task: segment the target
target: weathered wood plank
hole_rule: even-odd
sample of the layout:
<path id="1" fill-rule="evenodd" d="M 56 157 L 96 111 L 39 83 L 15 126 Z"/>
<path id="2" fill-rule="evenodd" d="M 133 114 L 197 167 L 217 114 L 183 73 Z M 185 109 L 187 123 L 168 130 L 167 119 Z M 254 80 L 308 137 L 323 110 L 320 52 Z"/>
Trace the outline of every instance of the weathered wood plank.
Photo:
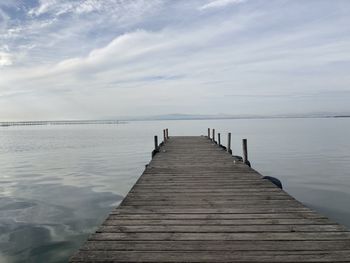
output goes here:
<path id="1" fill-rule="evenodd" d="M 231 196 L 226 195 L 226 196 L 219 195 L 209 196 L 211 195 L 203 196 L 192 196 L 188 195 L 184 196 L 159 196 L 149 195 L 145 196 L 145 195 L 140 194 L 138 195 L 128 196 L 128 200 L 140 202 L 164 201 L 173 202 L 177 201 L 184 202 L 188 200 L 198 203 L 210 201 L 225 201 L 231 204 L 235 201 L 239 201 L 239 199 L 244 199 L 252 201 L 269 200 L 282 200 L 293 201 L 292 197 L 281 195 L 256 195 L 251 196 L 247 195 Z M 222 199 L 226 197 L 226 200 Z"/>
<path id="2" fill-rule="evenodd" d="M 169 206 L 174 207 L 181 206 L 204 207 L 213 207 L 211 206 L 220 207 L 262 207 L 266 206 L 271 207 L 279 207 L 284 206 L 295 207 L 299 207 L 303 205 L 298 203 L 293 200 L 246 200 L 242 201 L 234 200 L 229 201 L 223 200 L 206 200 L 202 201 L 192 200 L 168 200 L 164 201 L 152 200 L 141 201 L 128 199 L 124 201 L 123 206 L 141 206 L 145 207 L 150 206 Z"/>
<path id="3" fill-rule="evenodd" d="M 304 207 L 296 207 L 298 208 L 293 207 L 273 208 L 268 206 L 266 207 L 255 207 L 233 208 L 200 208 L 196 207 L 196 208 L 191 207 L 189 208 L 183 207 L 179 208 L 177 207 L 173 208 L 165 207 L 158 207 L 160 206 L 152 207 L 151 206 L 145 207 L 122 206 L 112 211 L 111 214 L 150 214 L 154 213 L 165 214 L 182 214 L 186 213 L 191 214 L 225 214 L 230 213 L 235 214 L 256 213 L 260 214 L 265 213 L 272 213 L 301 212 L 312 212 L 312 210 L 308 208 Z"/>
<path id="4" fill-rule="evenodd" d="M 275 224 L 257 225 L 252 224 L 248 225 L 223 225 L 219 224 L 211 225 L 172 225 L 168 224 L 158 225 L 138 225 L 110 225 L 108 221 L 104 223 L 107 224 L 102 226 L 96 231 L 103 233 L 127 233 L 125 232 L 134 233 L 141 233 L 154 232 L 171 233 L 175 232 L 188 233 L 244 233 L 255 232 L 253 233 L 262 232 L 268 233 L 281 232 L 341 232 L 346 231 L 345 227 L 337 225 L 327 225 L 323 224 L 319 225 L 307 224 L 300 225 L 296 224 L 284 224 L 279 225 Z"/>
<path id="5" fill-rule="evenodd" d="M 218 182 L 220 181 L 210 182 L 204 182 L 200 181 L 191 183 L 192 182 L 151 182 L 147 183 L 143 182 L 138 182 L 137 187 L 146 188 L 151 188 L 158 187 L 162 188 L 173 187 L 184 187 L 184 186 L 188 188 L 195 187 L 193 188 L 210 187 L 218 188 L 216 187 L 225 188 L 249 188 L 247 189 L 254 188 L 259 188 L 263 187 L 266 188 L 275 187 L 272 183 L 266 180 L 262 180 L 255 182 L 249 181 L 246 183 L 239 183 L 232 181 Z"/>
<path id="6" fill-rule="evenodd" d="M 192 225 L 197 226 L 220 225 L 279 225 L 305 225 L 310 224 L 314 225 L 337 224 L 330 221 L 326 218 L 317 218 L 313 219 L 307 218 L 281 219 L 209 219 L 178 219 L 180 218 L 172 219 L 131 219 L 136 217 L 129 217 L 125 219 L 119 216 L 110 216 L 104 223 L 104 225 L 156 225 L 165 225 L 169 226 L 174 225 Z M 340 228 L 345 231 L 344 227 Z"/>
<path id="7" fill-rule="evenodd" d="M 171 252 L 136 252 L 132 253 L 124 251 L 82 251 L 72 258 L 73 262 L 153 262 L 243 262 L 241 261 L 248 262 L 345 262 L 350 261 L 350 254 L 348 249 L 344 251 L 284 251 L 283 253 L 276 251 L 240 251 L 220 252 L 220 255 L 216 252 L 191 252 L 187 251 Z"/>
<path id="8" fill-rule="evenodd" d="M 129 194 L 152 194 L 156 193 L 156 189 L 157 190 L 159 194 L 163 194 L 169 193 L 169 195 L 179 193 L 176 195 L 182 195 L 203 194 L 201 195 L 210 194 L 217 194 L 217 195 L 221 194 L 226 195 L 230 194 L 235 195 L 242 195 L 259 194 L 263 194 L 267 195 L 268 194 L 280 193 L 282 192 L 277 189 L 273 188 L 253 189 L 248 189 L 234 188 L 230 189 L 210 188 L 204 188 L 200 189 L 196 188 L 178 188 L 174 189 L 168 188 L 169 189 L 159 188 L 153 188 L 145 189 L 139 188 L 135 188 L 130 190 Z"/>
<path id="9" fill-rule="evenodd" d="M 350 250 L 350 241 L 346 240 L 336 241 L 323 241 L 319 240 L 315 241 L 305 241 L 301 240 L 293 241 L 286 240 L 270 241 L 251 241 L 253 240 L 245 241 L 208 241 L 204 242 L 200 240 L 196 240 L 192 241 L 146 241 L 148 242 L 140 241 L 89 241 L 80 249 L 85 250 L 93 250 L 97 251 L 100 250 L 104 251 L 108 250 L 117 251 L 177 251 L 252 251 L 265 251 L 269 250 L 276 251 L 315 251 Z"/>
<path id="10" fill-rule="evenodd" d="M 162 201 L 169 200 L 190 200 L 190 199 L 198 201 L 203 200 L 223 200 L 226 198 L 227 201 L 244 199 L 253 200 L 259 199 L 262 200 L 294 200 L 290 196 L 278 193 L 266 194 L 261 193 L 257 194 L 252 194 L 248 195 L 246 194 L 214 193 L 209 193 L 203 194 L 199 193 L 195 194 L 188 194 L 180 195 L 172 193 L 173 194 L 159 194 L 159 195 L 152 193 L 144 193 L 144 194 L 136 192 L 128 195 L 127 199 L 140 200 L 164 200 Z"/>
<path id="11" fill-rule="evenodd" d="M 202 241 L 211 240 L 261 240 L 259 241 L 266 240 L 349 240 L 350 236 L 349 232 L 340 232 L 280 232 L 276 233 L 272 232 L 248 233 L 184 233 L 180 232 L 168 233 L 161 232 L 149 233 L 134 232 L 134 233 L 125 233 L 120 232 L 114 233 L 96 233 L 92 235 L 89 240 L 156 240 L 160 241 L 165 240 L 204 240 Z"/>
<path id="12" fill-rule="evenodd" d="M 122 219 L 133 220 L 175 220 L 173 219 L 179 220 L 184 219 L 190 222 L 193 220 L 237 220 L 244 219 L 243 223 L 248 219 L 252 219 L 256 220 L 263 219 L 324 219 L 329 220 L 327 218 L 317 213 L 311 212 L 291 212 L 289 213 L 276 213 L 254 214 L 192 214 L 187 213 L 183 214 L 160 214 L 156 213 L 144 214 L 134 214 L 130 215 L 126 214 L 121 214 L 115 215 L 111 214 L 107 219 L 118 220 L 116 219 L 124 220 Z M 310 220 L 306 222 L 316 222 Z"/>

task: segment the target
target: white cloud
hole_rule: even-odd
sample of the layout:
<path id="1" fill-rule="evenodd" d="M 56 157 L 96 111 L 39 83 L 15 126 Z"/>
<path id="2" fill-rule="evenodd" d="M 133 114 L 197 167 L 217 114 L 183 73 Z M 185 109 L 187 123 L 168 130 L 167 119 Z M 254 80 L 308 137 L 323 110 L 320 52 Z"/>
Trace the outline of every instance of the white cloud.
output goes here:
<path id="1" fill-rule="evenodd" d="M 49 13 L 49 14 L 58 15 L 68 12 L 72 10 L 74 6 L 74 1 L 68 2 L 70 1 L 60 0 L 39 0 L 39 5 L 36 7 L 29 10 L 28 14 L 34 16 L 38 16 Z"/>
<path id="2" fill-rule="evenodd" d="M 120 16 L 121 12 L 132 11 L 136 9 L 142 9 L 159 2 L 159 0 L 126 0 L 85 0 L 39 0 L 39 5 L 36 7 L 29 10 L 28 14 L 32 16 L 40 16 L 44 14 L 50 14 L 48 15 L 58 16 L 69 13 L 78 15 L 91 13 L 92 12 L 116 12 L 116 14 Z M 129 14 L 123 14 L 124 16 Z"/>
<path id="3" fill-rule="evenodd" d="M 201 6 L 199 9 L 202 10 L 213 8 L 217 8 L 226 6 L 232 4 L 237 4 L 242 3 L 247 1 L 245 0 L 215 0 Z"/>
<path id="4" fill-rule="evenodd" d="M 49 14 L 55 16 L 59 16 L 68 13 L 75 13 L 80 14 L 103 10 L 107 6 L 111 7 L 112 2 L 114 1 L 108 0 L 103 1 L 91 0 L 40 0 L 38 6 L 29 10 L 28 14 L 32 16 L 40 16 L 44 14 Z"/>
<path id="5" fill-rule="evenodd" d="M 86 0 L 78 5 L 75 9 L 78 14 L 83 13 L 87 13 L 99 10 L 102 10 L 104 6 L 104 4 L 102 1 L 94 0 Z"/>
<path id="6" fill-rule="evenodd" d="M 7 66 L 9 66 L 13 64 L 13 57 L 10 53 L 2 52 L 0 50 L 0 67 Z"/>

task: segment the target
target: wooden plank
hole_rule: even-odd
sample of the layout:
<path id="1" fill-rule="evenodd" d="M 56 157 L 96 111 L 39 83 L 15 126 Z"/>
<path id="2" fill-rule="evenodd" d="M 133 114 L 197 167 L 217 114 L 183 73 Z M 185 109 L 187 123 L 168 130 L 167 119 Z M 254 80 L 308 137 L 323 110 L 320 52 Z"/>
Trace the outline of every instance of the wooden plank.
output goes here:
<path id="1" fill-rule="evenodd" d="M 131 194 L 154 194 L 156 190 L 159 190 L 159 194 L 166 194 L 168 190 L 169 195 L 178 193 L 178 195 L 186 195 L 199 194 L 206 195 L 204 194 L 229 195 L 227 194 L 236 195 L 244 195 L 242 196 L 253 194 L 263 194 L 261 193 L 268 194 L 281 193 L 280 191 L 274 188 L 263 188 L 263 192 L 258 189 L 240 189 L 235 188 L 231 189 L 209 188 L 204 188 L 200 189 L 194 188 L 187 189 L 189 188 L 167 189 L 156 189 L 158 188 L 144 189 L 141 188 L 137 189 L 135 188 L 130 191 Z"/>
<path id="2" fill-rule="evenodd" d="M 253 219 L 257 220 L 262 219 L 324 219 L 328 220 L 327 218 L 317 213 L 311 212 L 300 212 L 302 213 L 294 212 L 288 213 L 276 213 L 254 214 L 197 214 L 191 214 L 187 213 L 181 214 L 160 214 L 156 213 L 144 214 L 134 214 L 130 215 L 126 214 L 121 214 L 115 215 L 111 214 L 107 219 L 118 220 L 116 219 L 124 220 L 122 219 L 133 220 L 175 220 L 173 219 L 181 220 L 186 219 L 188 223 L 194 220 L 231 220 L 235 220 L 244 219 L 243 223 L 248 219 Z M 311 222 L 315 223 L 315 221 L 307 221 Z"/>
<path id="3" fill-rule="evenodd" d="M 192 214 L 224 214 L 231 213 L 235 214 L 256 213 L 260 214 L 265 213 L 275 213 L 298 212 L 312 212 L 312 210 L 308 208 L 304 207 L 283 207 L 273 208 L 268 206 L 266 207 L 261 207 L 227 208 L 200 208 L 196 207 L 196 208 L 191 207 L 189 208 L 183 207 L 179 208 L 177 207 L 173 208 L 165 207 L 158 207 L 160 206 L 152 207 L 151 206 L 145 207 L 122 206 L 112 211 L 111 214 L 150 214 L 154 213 L 165 214 L 181 214 L 185 213 Z"/>
<path id="4" fill-rule="evenodd" d="M 296 200 L 257 200 L 259 199 L 253 200 L 205 200 L 201 201 L 193 200 L 172 200 L 160 201 L 156 200 L 150 201 L 152 200 L 141 201 L 128 199 L 123 202 L 124 207 L 125 206 L 170 206 L 174 207 L 179 206 L 191 206 L 196 207 L 207 206 L 207 205 L 219 207 L 221 206 L 232 207 L 258 206 L 259 207 L 267 206 L 272 207 L 286 206 L 293 207 L 299 207 L 303 205 L 294 201 Z"/>
<path id="5" fill-rule="evenodd" d="M 232 188 L 240 187 L 245 188 L 275 187 L 272 183 L 266 180 L 258 180 L 254 182 L 253 181 L 249 181 L 245 183 L 240 183 L 233 181 L 222 181 L 224 182 L 217 181 L 207 182 L 203 181 L 191 182 L 150 182 L 147 183 L 143 182 L 138 182 L 137 186 L 139 187 L 146 188 L 150 187 L 151 188 L 155 187 L 155 186 L 163 188 L 164 187 L 198 187 L 196 188 L 203 187 L 207 187 L 209 186 L 214 187 L 218 187 L 222 188 L 226 187 L 231 189 Z"/>
<path id="6" fill-rule="evenodd" d="M 350 236 L 349 232 L 340 232 L 283 232 L 277 233 L 271 232 L 249 233 L 185 233 L 181 232 L 167 233 L 162 232 L 148 233 L 140 233 L 138 232 L 130 233 L 121 232 L 117 233 L 96 233 L 90 236 L 90 240 L 159 240 L 157 241 L 168 240 L 220 240 L 224 241 L 227 240 L 270 240 L 349 240 Z"/>
<path id="7" fill-rule="evenodd" d="M 236 189 L 244 191 L 245 190 L 250 190 L 252 189 L 260 191 L 265 191 L 266 188 L 271 188 L 275 189 L 275 186 L 271 185 L 250 186 L 246 185 L 227 185 L 223 184 L 219 185 L 184 185 L 168 185 L 170 186 L 162 185 L 151 185 L 145 186 L 141 184 L 139 184 L 132 189 L 135 191 L 139 189 L 144 190 L 144 191 L 156 189 L 171 190 L 175 190 L 182 189 L 190 191 L 193 189 L 195 190 L 198 189 L 202 190 L 206 189 L 209 190 L 214 189 L 214 190 L 219 188 L 223 190 L 228 189 L 228 190 L 232 190 Z"/>
<path id="8" fill-rule="evenodd" d="M 310 224 L 304 224 L 300 225 L 296 224 L 268 224 L 256 225 L 252 224 L 246 225 L 224 225 L 220 224 L 210 225 L 194 225 L 196 224 L 176 225 L 167 224 L 159 225 L 147 225 L 146 221 L 143 225 L 110 225 L 109 222 L 105 222 L 105 225 L 101 226 L 97 231 L 103 233 L 141 233 L 154 232 L 171 233 L 175 232 L 188 233 L 243 233 L 255 232 L 253 233 L 262 232 L 266 233 L 283 232 L 341 232 L 346 231 L 345 227 L 336 224 L 330 225 L 322 224 L 318 225 Z"/>
<path id="9" fill-rule="evenodd" d="M 155 197 L 158 198 L 179 198 L 177 199 L 184 198 L 182 199 L 189 198 L 238 198 L 242 199 L 251 197 L 253 198 L 274 197 L 286 197 L 290 199 L 294 199 L 294 198 L 281 191 L 257 191 L 253 192 L 249 191 L 250 192 L 237 191 L 215 192 L 202 193 L 200 192 L 188 192 L 181 195 L 174 193 L 158 193 L 150 191 L 147 193 L 142 193 L 142 191 L 134 191 L 129 193 L 126 198 L 133 197 L 137 197 L 139 196 L 147 198 Z"/>
<path id="10" fill-rule="evenodd" d="M 119 216 L 111 216 L 104 222 L 104 225 L 121 225 L 119 226 L 128 225 L 130 226 L 135 225 L 165 225 L 169 226 L 174 225 L 192 225 L 197 226 L 220 225 L 230 225 L 228 226 L 237 225 L 298 225 L 302 224 L 305 225 L 309 224 L 310 225 L 335 224 L 338 226 L 337 224 L 330 221 L 326 218 L 318 218 L 312 219 L 308 218 L 280 219 L 240 219 L 187 219 L 189 218 L 183 219 L 176 218 L 174 219 L 131 219 L 136 217 L 130 216 L 126 219 Z M 340 228 L 345 231 L 344 227 Z"/>
<path id="11" fill-rule="evenodd" d="M 269 241 L 251 241 L 253 240 L 245 241 L 210 241 L 203 242 L 200 240 L 195 240 L 193 241 L 146 241 L 148 242 L 140 241 L 89 241 L 80 249 L 85 250 L 92 250 L 96 251 L 100 250 L 104 251 L 108 250 L 117 251 L 172 251 L 247 251 L 265 251 L 269 250 L 274 251 L 318 251 L 341 250 L 349 250 L 350 246 L 350 241 L 346 240 L 336 241 L 323 241 L 319 240 L 315 241 L 306 241 L 302 240 L 292 241 L 287 240 Z"/>
<path id="12" fill-rule="evenodd" d="M 157 196 L 150 193 L 138 193 L 140 192 L 134 194 L 127 197 L 126 201 L 157 201 L 165 201 L 174 202 L 178 201 L 182 202 L 191 199 L 191 202 L 197 202 L 196 204 L 201 202 L 212 201 L 220 201 L 224 202 L 225 201 L 229 204 L 233 204 L 241 199 L 246 198 L 245 202 L 277 200 L 278 201 L 287 201 L 292 202 L 295 200 L 290 197 L 282 195 L 276 194 L 277 195 L 272 194 L 268 195 L 253 195 L 249 196 L 244 194 L 237 195 L 233 195 L 222 193 L 198 193 L 191 195 L 184 193 L 184 196 L 176 196 L 177 193 L 172 193 L 168 196 L 162 195 Z"/>
<path id="13" fill-rule="evenodd" d="M 282 195 L 251 195 L 253 196 L 247 195 L 240 195 L 236 196 L 228 195 L 216 195 L 212 196 L 210 195 L 190 196 L 192 195 L 178 196 L 173 195 L 171 196 L 163 196 L 149 195 L 145 196 L 141 194 L 130 196 L 129 195 L 127 200 L 130 200 L 140 202 L 164 201 L 171 202 L 175 202 L 177 201 L 184 202 L 191 199 L 191 202 L 200 203 L 210 201 L 224 201 L 229 204 L 233 204 L 235 200 L 236 201 L 243 199 L 251 201 L 272 200 L 282 200 L 295 201 L 291 197 Z"/>
<path id="14" fill-rule="evenodd" d="M 114 262 L 243 262 L 241 261 L 248 262 L 345 262 L 350 261 L 350 254 L 348 249 L 344 251 L 290 251 L 282 253 L 278 251 L 240 251 L 220 252 L 219 255 L 216 251 L 212 252 L 191 252 L 187 251 L 171 252 L 137 252 L 131 253 L 128 251 L 82 251 L 72 258 L 72 262 L 111 262 L 110 259 Z"/>

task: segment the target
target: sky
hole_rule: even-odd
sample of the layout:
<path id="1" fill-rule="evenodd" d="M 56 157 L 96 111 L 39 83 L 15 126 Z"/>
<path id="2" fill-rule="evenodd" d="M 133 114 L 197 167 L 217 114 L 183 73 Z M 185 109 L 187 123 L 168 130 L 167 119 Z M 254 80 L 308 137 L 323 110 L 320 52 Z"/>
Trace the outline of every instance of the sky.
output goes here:
<path id="1" fill-rule="evenodd" d="M 326 113 L 350 113 L 350 1 L 344 0 L 127 0 L 0 0 L 0 121 L 20 120 L 106 119 L 124 116 L 140 116 L 178 113 L 186 114 L 270 115 Z"/>

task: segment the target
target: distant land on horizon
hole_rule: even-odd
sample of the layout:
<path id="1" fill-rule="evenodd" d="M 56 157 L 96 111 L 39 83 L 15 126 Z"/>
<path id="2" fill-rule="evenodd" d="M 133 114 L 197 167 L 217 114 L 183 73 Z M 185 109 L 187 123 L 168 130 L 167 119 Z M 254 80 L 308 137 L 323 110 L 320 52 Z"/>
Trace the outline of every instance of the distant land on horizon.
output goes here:
<path id="1" fill-rule="evenodd" d="M 166 120 L 203 120 L 226 119 L 261 119 L 282 118 L 349 118 L 350 114 L 339 114 L 323 113 L 301 114 L 296 114 L 274 115 L 237 115 L 219 114 L 213 115 L 191 114 L 180 114 L 174 113 L 176 114 L 171 114 L 148 116 L 121 117 L 115 119 L 126 121 L 143 121 Z"/>
<path id="2" fill-rule="evenodd" d="M 175 114 L 170 114 L 147 116 L 123 116 L 111 118 L 91 119 L 73 119 L 51 120 L 43 120 L 9 121 L 0 121 L 0 126 L 25 125 L 58 125 L 81 124 L 120 124 L 124 123 L 128 121 L 155 121 L 178 120 L 208 120 L 231 119 L 262 119 L 305 118 L 350 118 L 350 114 L 336 114 L 324 113 L 302 114 L 268 115 L 234 115 L 220 114 L 212 115 L 190 114 L 183 114 L 173 113 Z"/>

